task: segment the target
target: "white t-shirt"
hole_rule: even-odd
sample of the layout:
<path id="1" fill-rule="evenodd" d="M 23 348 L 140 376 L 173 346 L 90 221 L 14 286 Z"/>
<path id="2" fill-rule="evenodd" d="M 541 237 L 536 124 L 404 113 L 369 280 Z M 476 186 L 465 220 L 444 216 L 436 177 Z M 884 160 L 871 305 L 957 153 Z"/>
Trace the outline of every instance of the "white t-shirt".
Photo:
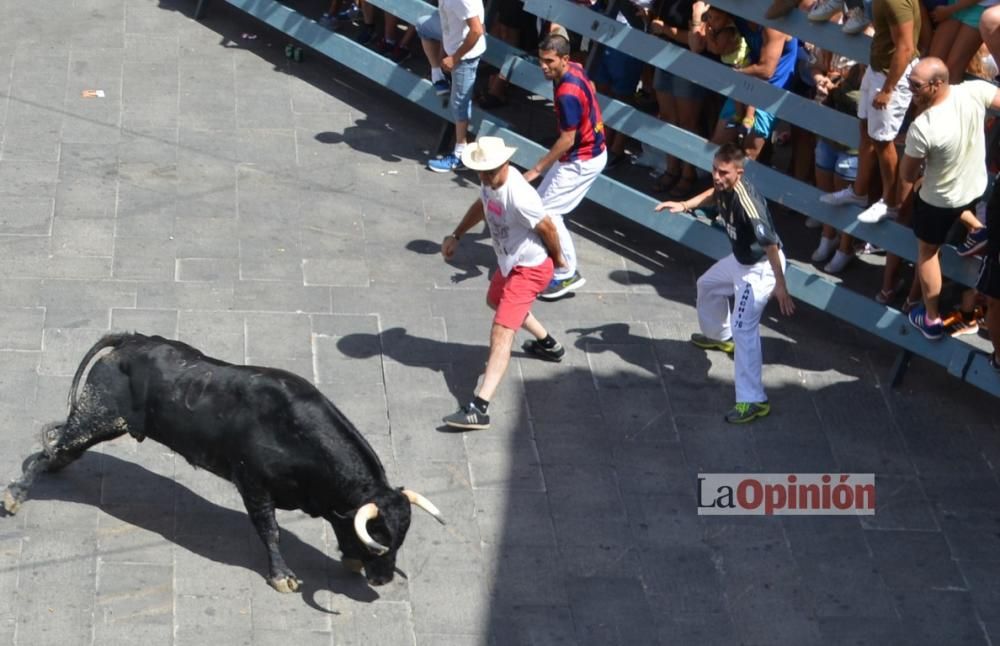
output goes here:
<path id="1" fill-rule="evenodd" d="M 916 117 L 909 129 L 906 139 L 905 155 L 925 160 L 924 180 L 918 195 L 928 204 L 942 208 L 957 208 L 968 204 L 982 195 L 987 185 L 987 180 L 984 123 L 986 111 L 997 92 L 997 87 L 987 82 L 976 80 L 951 86 L 948 97 L 939 104 L 928 109 Z"/>
<path id="2" fill-rule="evenodd" d="M 534 228 L 546 215 L 540 197 L 535 188 L 528 183 L 517 169 L 509 166 L 506 183 L 495 191 L 484 184 L 481 189 L 481 198 L 484 208 L 485 218 L 489 228 L 500 271 L 504 277 L 516 266 L 533 267 L 542 264 L 549 255 Z"/>
<path id="3" fill-rule="evenodd" d="M 485 23 L 484 16 L 485 12 L 482 0 L 440 0 L 439 9 L 442 32 L 442 44 L 447 55 L 452 55 L 457 51 L 468 34 L 469 28 L 466 21 L 474 16 L 478 16 L 481 22 Z M 474 46 L 463 56 L 463 60 L 480 57 L 486 51 L 486 42 L 485 35 L 482 35 Z"/>

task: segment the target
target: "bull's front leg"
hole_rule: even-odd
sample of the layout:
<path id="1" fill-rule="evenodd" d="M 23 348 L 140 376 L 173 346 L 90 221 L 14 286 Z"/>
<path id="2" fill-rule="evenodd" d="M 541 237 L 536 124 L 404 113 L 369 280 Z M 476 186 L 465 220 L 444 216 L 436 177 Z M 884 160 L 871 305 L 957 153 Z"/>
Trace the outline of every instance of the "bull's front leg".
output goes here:
<path id="1" fill-rule="evenodd" d="M 251 519 L 268 552 L 269 566 L 268 583 L 278 591 L 283 593 L 294 592 L 298 590 L 302 582 L 286 564 L 279 550 L 280 530 L 276 521 L 274 504 L 269 494 L 262 491 L 252 490 L 238 479 L 237 484 Z"/>

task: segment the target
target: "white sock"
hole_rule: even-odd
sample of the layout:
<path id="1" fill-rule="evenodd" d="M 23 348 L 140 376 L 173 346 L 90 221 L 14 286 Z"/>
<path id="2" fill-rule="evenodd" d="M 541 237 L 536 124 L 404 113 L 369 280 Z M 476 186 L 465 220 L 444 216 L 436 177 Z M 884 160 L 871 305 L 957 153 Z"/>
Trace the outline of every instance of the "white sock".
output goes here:
<path id="1" fill-rule="evenodd" d="M 826 261 L 834 251 L 838 241 L 838 237 L 836 236 L 830 238 L 822 237 L 817 248 L 813 253 L 811 259 L 816 262 Z"/>
<path id="2" fill-rule="evenodd" d="M 431 67 L 431 78 L 433 84 L 437 82 L 446 79 L 440 67 Z"/>
<path id="3" fill-rule="evenodd" d="M 460 158 L 465 149 L 468 144 L 456 144 L 454 150 L 454 155 L 459 158 Z"/>
<path id="4" fill-rule="evenodd" d="M 846 267 L 853 257 L 851 254 L 844 253 L 838 249 L 833 258 L 824 268 L 826 272 L 834 274 L 841 272 Z"/>

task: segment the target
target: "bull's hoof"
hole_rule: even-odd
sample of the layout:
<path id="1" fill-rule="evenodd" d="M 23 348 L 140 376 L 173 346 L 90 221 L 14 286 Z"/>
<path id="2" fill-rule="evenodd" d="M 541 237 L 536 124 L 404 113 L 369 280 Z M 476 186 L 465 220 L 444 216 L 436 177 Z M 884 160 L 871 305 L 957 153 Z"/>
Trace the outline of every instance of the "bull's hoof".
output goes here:
<path id="1" fill-rule="evenodd" d="M 11 515 L 16 514 L 20 507 L 21 503 L 11 492 L 9 488 L 4 490 L 2 502 L 3 507 L 6 512 Z"/>
<path id="2" fill-rule="evenodd" d="M 269 579 L 268 583 L 278 592 L 285 593 L 297 592 L 302 584 L 301 580 L 294 576 L 285 576 L 281 577 L 276 577 Z"/>
<path id="3" fill-rule="evenodd" d="M 363 564 L 361 560 L 352 558 L 343 558 L 342 561 L 342 565 L 347 569 L 352 572 L 361 574 L 363 570 Z"/>

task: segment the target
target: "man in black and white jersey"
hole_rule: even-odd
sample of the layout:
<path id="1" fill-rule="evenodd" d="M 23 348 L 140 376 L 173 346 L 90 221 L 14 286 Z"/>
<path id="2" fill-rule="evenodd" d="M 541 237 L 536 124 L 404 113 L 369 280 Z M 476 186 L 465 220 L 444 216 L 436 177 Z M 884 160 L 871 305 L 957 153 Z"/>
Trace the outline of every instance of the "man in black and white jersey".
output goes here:
<path id="1" fill-rule="evenodd" d="M 658 211 L 681 212 L 714 202 L 730 239 L 733 253 L 715 262 L 697 281 L 697 310 L 701 332 L 692 335 L 691 340 L 698 347 L 734 353 L 736 405 L 724 418 L 731 423 L 745 423 L 769 414 L 770 410 L 761 377 L 762 359 L 759 322 L 768 299 L 774 295 L 783 314 L 790 315 L 794 312 L 794 304 L 787 290 L 784 275 L 785 259 L 764 198 L 743 178 L 745 154 L 736 144 L 725 144 L 718 149 L 713 160 L 713 187 L 687 200 L 662 202 L 654 208 Z M 735 295 L 735 306 L 731 313 L 728 298 Z"/>

